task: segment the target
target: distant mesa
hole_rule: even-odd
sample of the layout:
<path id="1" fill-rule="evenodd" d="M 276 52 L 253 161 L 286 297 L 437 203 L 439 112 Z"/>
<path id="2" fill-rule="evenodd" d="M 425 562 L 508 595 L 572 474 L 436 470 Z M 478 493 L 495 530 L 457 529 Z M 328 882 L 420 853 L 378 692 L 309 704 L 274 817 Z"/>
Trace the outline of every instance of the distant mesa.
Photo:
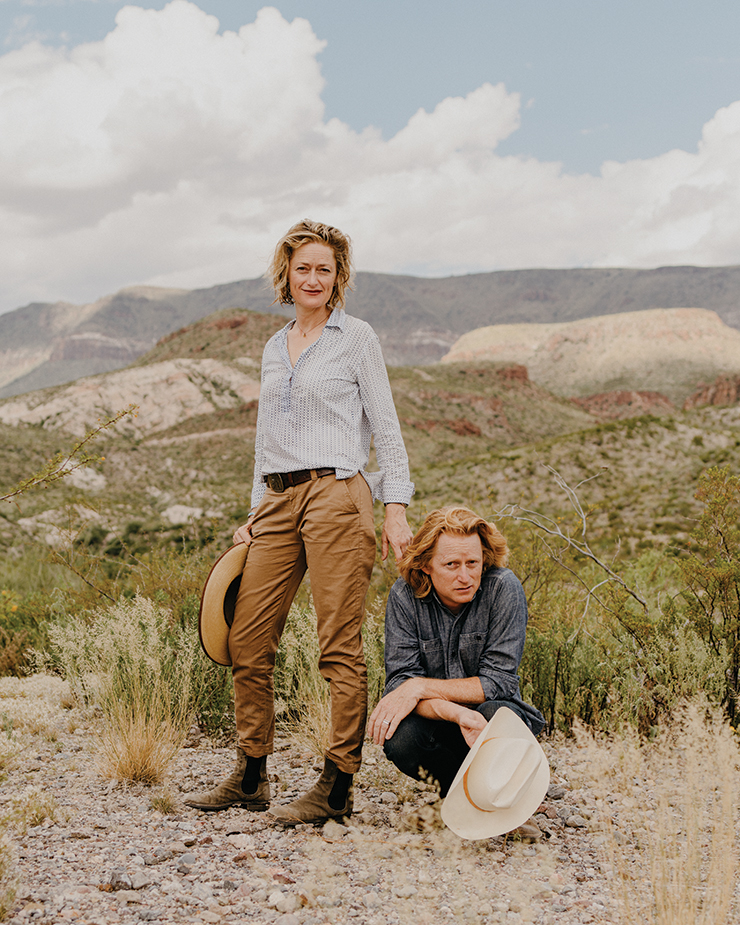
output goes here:
<path id="1" fill-rule="evenodd" d="M 669 403 L 681 404 L 703 383 L 714 380 L 720 375 L 740 375 L 740 331 L 726 325 L 715 312 L 698 308 L 671 308 L 622 313 L 552 324 L 502 324 L 476 329 L 461 336 L 442 359 L 442 363 L 469 363 L 485 360 L 510 365 L 525 365 L 532 381 L 563 397 L 587 398 L 594 404 L 598 395 L 607 392 L 623 393 L 617 404 L 647 407 L 656 400 L 649 395 L 660 392 Z"/>

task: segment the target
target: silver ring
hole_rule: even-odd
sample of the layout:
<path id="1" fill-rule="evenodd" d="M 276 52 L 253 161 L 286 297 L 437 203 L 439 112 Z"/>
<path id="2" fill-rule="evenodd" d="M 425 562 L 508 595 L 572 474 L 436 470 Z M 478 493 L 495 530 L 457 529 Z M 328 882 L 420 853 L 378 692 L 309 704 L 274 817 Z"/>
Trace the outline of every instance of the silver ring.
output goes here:
<path id="1" fill-rule="evenodd" d="M 382 724 L 385 724 L 390 725 L 390 722 L 388 721 L 382 721 Z"/>

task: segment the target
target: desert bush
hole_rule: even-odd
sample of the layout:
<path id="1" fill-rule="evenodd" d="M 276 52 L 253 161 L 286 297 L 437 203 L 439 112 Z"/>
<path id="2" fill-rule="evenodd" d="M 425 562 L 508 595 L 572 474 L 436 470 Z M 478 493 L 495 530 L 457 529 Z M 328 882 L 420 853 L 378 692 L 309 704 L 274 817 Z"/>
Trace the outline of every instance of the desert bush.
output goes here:
<path id="1" fill-rule="evenodd" d="M 722 664 L 724 680 L 720 700 L 734 726 L 740 722 L 740 477 L 730 474 L 729 468 L 710 468 L 700 479 L 696 495 L 704 506 L 692 536 L 693 543 L 690 556 L 680 562 L 686 585 L 679 603 L 668 609 L 669 616 L 675 620 L 677 611 L 689 619 L 694 629 Z"/>
<path id="2" fill-rule="evenodd" d="M 172 623 L 171 612 L 138 595 L 132 601 L 124 600 L 108 608 L 99 609 L 87 618 L 78 615 L 50 628 L 50 643 L 54 662 L 68 680 L 80 703 L 100 712 L 99 745 L 102 772 L 112 777 L 148 783 L 160 783 L 169 765 L 184 741 L 193 717 L 191 682 L 199 640 Z"/>
<path id="3" fill-rule="evenodd" d="M 20 676 L 28 669 L 28 653 L 31 649 L 44 647 L 46 643 L 47 620 L 45 615 L 39 612 L 36 606 L 36 594 L 25 599 L 10 590 L 4 588 L 0 593 L 0 676 L 9 675 Z"/>
<path id="4" fill-rule="evenodd" d="M 650 548 L 631 560 L 618 562 L 617 550 L 610 560 L 594 552 L 587 539 L 587 524 L 591 512 L 561 475 L 550 470 L 571 504 L 571 518 L 509 506 L 497 515 L 531 529 L 531 537 L 515 547 L 514 567 L 521 576 L 530 601 L 531 619 L 522 667 L 523 689 L 548 717 L 550 728 L 569 729 L 575 717 L 608 731 L 626 720 L 650 736 L 680 702 L 703 691 L 714 703 L 722 703 L 733 722 L 737 721 L 737 682 L 740 663 L 740 481 L 725 470 L 710 470 L 700 481 L 697 498 L 706 505 L 692 537 L 691 555 L 680 558 Z M 538 557 L 558 566 L 559 574 L 538 562 Z"/>

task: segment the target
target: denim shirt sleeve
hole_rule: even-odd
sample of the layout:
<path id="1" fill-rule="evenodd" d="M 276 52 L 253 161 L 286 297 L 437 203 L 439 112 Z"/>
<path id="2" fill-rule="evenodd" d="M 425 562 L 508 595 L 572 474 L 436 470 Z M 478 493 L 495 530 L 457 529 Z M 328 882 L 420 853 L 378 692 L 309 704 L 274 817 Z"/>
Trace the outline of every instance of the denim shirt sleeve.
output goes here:
<path id="1" fill-rule="evenodd" d="M 478 674 L 487 700 L 520 698 L 518 671 L 524 648 L 528 615 L 526 597 L 521 583 L 509 569 L 495 569 L 495 573 L 489 576 L 492 581 L 484 581 L 484 590 L 478 605 L 487 611 L 489 624 L 486 640 L 479 661 Z"/>
<path id="2" fill-rule="evenodd" d="M 391 589 L 386 606 L 385 631 L 385 659 L 386 681 L 384 696 L 401 685 L 405 680 L 426 675 L 421 658 L 421 650 L 416 617 L 415 598 L 409 585 L 399 578 Z"/>

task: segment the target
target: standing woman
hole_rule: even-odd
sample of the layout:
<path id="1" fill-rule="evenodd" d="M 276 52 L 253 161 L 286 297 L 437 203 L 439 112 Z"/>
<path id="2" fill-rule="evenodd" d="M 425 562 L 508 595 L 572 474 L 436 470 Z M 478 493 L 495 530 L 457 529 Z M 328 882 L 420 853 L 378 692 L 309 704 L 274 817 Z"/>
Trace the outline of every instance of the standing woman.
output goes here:
<path id="1" fill-rule="evenodd" d="M 412 536 L 404 513 L 413 493 L 406 454 L 378 338 L 368 324 L 344 313 L 343 304 L 351 273 L 351 244 L 337 228 L 306 220 L 294 225 L 278 244 L 268 272 L 280 302 L 295 306 L 296 317 L 268 341 L 263 356 L 251 511 L 247 522 L 234 533 L 234 542 L 250 546 L 228 640 L 234 680 L 238 762 L 234 774 L 209 793 L 195 794 L 185 802 L 203 810 L 220 810 L 236 804 L 255 810 L 266 810 L 271 796 L 265 761 L 273 750 L 274 724 L 273 671 L 276 651 L 291 603 L 307 568 L 310 574 L 320 647 L 319 669 L 331 688 L 331 729 L 323 773 L 312 789 L 294 802 L 271 810 L 277 821 L 287 826 L 349 815 L 352 810 L 352 777 L 360 768 L 367 709 L 367 676 L 361 636 L 365 600 L 376 552 L 372 507 L 374 498 L 386 504 L 381 553 L 385 560 L 390 546 L 399 560 Z M 365 472 L 373 437 L 380 472 Z"/>

